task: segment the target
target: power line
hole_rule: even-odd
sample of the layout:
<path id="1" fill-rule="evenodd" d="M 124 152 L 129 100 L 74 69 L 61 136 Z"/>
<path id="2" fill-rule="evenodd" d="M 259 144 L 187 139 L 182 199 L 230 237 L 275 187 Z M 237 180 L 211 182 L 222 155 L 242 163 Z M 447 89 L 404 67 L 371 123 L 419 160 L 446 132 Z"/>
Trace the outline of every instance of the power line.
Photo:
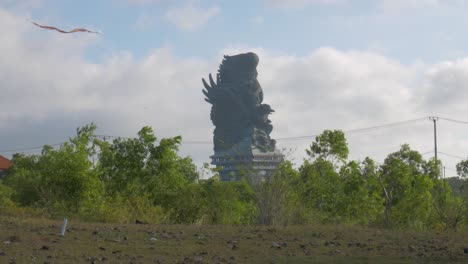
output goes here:
<path id="1" fill-rule="evenodd" d="M 360 133 L 367 132 L 380 129 L 394 127 L 408 124 L 424 120 L 428 117 L 422 117 L 420 118 L 414 119 L 397 122 L 369 127 L 357 129 L 348 130 L 344 131 L 343 132 L 347 134 L 355 134 Z M 306 139 L 313 138 L 314 138 L 319 135 L 317 134 L 318 135 L 300 136 L 294 137 L 278 138 L 275 140 L 280 141 L 289 141 Z"/>
<path id="2" fill-rule="evenodd" d="M 132 138 L 119 136 L 105 135 L 94 135 L 95 137 L 99 137 L 105 140 L 106 138 L 123 139 L 134 139 Z M 189 144 L 210 144 L 213 142 L 209 141 L 201 141 L 187 140 L 183 140 L 182 138 L 182 143 Z M 158 139 L 157 141 L 159 141 Z"/>
<path id="3" fill-rule="evenodd" d="M 375 130 L 389 128 L 409 124 L 428 119 L 426 115 L 426 117 L 424 117 L 386 124 L 368 127 L 364 128 L 354 129 L 343 131 L 344 133 L 349 134 L 355 134 L 373 131 Z M 314 138 L 319 135 L 318 134 L 314 135 L 299 136 L 291 137 L 277 138 L 276 141 L 293 141 Z M 43 148 L 43 146 L 38 147 L 34 147 L 22 148 L 14 149 L 0 150 L 0 153 L 8 153 L 15 152 L 24 151 Z M 212 144 L 211 141 L 184 140 L 182 140 L 182 143 L 187 144 Z M 108 138 L 121 139 L 130 139 L 132 138 L 119 136 L 109 135 L 104 135 L 98 134 L 94 137 L 99 137 L 104 139 Z M 59 143 L 50 145 L 51 146 L 59 146 L 67 142 L 63 142 Z"/>
<path id="4" fill-rule="evenodd" d="M 46 144 L 42 146 L 35 147 L 21 148 L 16 149 L 0 150 L 0 153 L 7 153 L 23 151 L 38 149 L 42 149 L 43 147 L 47 145 L 48 146 L 53 146 L 51 147 L 59 146 L 65 143 L 66 142 L 61 142 L 63 143 L 50 144 Z"/>
<path id="5" fill-rule="evenodd" d="M 440 118 L 440 119 L 452 122 L 463 124 L 468 124 L 468 123 L 467 121 L 463 121 L 449 118 L 441 117 Z"/>
<path id="6" fill-rule="evenodd" d="M 433 150 L 429 150 L 431 151 L 427 151 L 420 154 L 423 155 L 432 154 L 433 152 Z"/>
<path id="7" fill-rule="evenodd" d="M 442 152 L 439 151 L 438 153 L 451 157 L 463 160 L 466 159 L 466 158 L 459 156 L 446 153 Z"/>
<path id="8" fill-rule="evenodd" d="M 452 168 L 446 167 L 444 168 L 451 171 L 453 171 L 457 172 L 457 170 Z"/>

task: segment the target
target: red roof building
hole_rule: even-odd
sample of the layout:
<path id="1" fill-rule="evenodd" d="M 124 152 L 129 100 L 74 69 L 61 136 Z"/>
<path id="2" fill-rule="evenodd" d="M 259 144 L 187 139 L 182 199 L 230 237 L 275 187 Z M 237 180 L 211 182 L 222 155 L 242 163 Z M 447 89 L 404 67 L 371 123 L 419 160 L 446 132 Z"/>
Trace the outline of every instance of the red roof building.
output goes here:
<path id="1" fill-rule="evenodd" d="M 5 175 L 6 170 L 10 168 L 12 165 L 11 161 L 4 157 L 0 155 L 0 178 Z"/>

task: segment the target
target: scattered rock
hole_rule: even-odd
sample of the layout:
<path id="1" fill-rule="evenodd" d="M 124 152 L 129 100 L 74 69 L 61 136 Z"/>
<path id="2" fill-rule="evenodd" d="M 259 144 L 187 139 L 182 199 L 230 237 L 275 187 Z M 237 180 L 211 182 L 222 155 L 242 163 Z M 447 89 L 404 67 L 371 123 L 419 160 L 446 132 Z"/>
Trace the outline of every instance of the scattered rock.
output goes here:
<path id="1" fill-rule="evenodd" d="M 122 252 L 121 250 L 116 250 L 111 252 L 113 253 L 111 254 L 118 254 Z"/>
<path id="2" fill-rule="evenodd" d="M 276 242 L 272 242 L 271 248 L 280 249 L 281 249 L 281 245 L 280 244 Z"/>
<path id="3" fill-rule="evenodd" d="M 425 257 L 426 255 L 422 252 L 421 252 L 416 255 L 419 257 Z"/>
<path id="4" fill-rule="evenodd" d="M 44 245 L 44 246 L 41 247 L 41 250 L 49 250 L 49 247 Z"/>
<path id="5" fill-rule="evenodd" d="M 88 261 L 92 264 L 93 264 L 97 263 L 98 259 L 97 257 L 88 257 L 87 260 Z"/>
<path id="6" fill-rule="evenodd" d="M 1 251 L 0 252 L 0 256 L 5 256 L 6 255 L 5 252 Z"/>
<path id="7" fill-rule="evenodd" d="M 233 250 L 235 250 L 239 248 L 238 243 L 239 242 L 235 240 L 231 240 L 227 242 L 229 248 Z"/>
<path id="8" fill-rule="evenodd" d="M 148 224 L 145 222 L 141 221 L 137 219 L 135 222 L 135 224 Z"/>
<path id="9" fill-rule="evenodd" d="M 336 251 L 335 249 L 333 253 L 336 255 L 340 255 L 344 254 L 344 252 L 340 250 L 337 249 Z"/>
<path id="10" fill-rule="evenodd" d="M 99 247 L 100 250 L 105 251 L 106 249 L 107 248 L 100 246 L 102 247 Z"/>
<path id="11" fill-rule="evenodd" d="M 409 251 L 412 252 L 416 251 L 416 247 L 412 245 L 409 245 L 408 248 Z"/>
<path id="12" fill-rule="evenodd" d="M 194 259 L 194 263 L 198 264 L 202 263 L 203 259 L 202 257 L 195 257 Z"/>
<path id="13" fill-rule="evenodd" d="M 448 249 L 448 247 L 446 246 L 442 247 L 439 247 L 439 248 L 435 250 L 442 251 L 447 251 Z"/>
<path id="14" fill-rule="evenodd" d="M 311 241 L 310 240 L 309 245 L 313 247 L 317 247 L 320 245 L 318 243 Z"/>
<path id="15" fill-rule="evenodd" d="M 464 248 L 464 253 L 467 254 L 468 254 L 468 248 Z"/>
<path id="16" fill-rule="evenodd" d="M 153 263 L 159 264 L 162 264 L 163 262 L 163 260 L 159 258 L 155 259 L 154 258 Z"/>
<path id="17" fill-rule="evenodd" d="M 21 242 L 20 238 L 17 236 L 11 236 L 6 240 L 9 241 L 12 243 L 16 243 Z"/>
<path id="18" fill-rule="evenodd" d="M 157 241 L 157 238 L 155 237 L 151 237 L 150 240 L 153 241 Z"/>

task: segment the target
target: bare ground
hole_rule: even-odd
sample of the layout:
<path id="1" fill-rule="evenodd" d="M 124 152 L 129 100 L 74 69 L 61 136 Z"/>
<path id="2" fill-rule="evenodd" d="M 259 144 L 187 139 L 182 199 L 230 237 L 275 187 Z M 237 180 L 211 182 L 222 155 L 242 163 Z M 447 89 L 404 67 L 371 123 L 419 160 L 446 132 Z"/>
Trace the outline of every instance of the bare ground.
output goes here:
<path id="1" fill-rule="evenodd" d="M 334 225 L 318 225 L 277 227 L 255 226 L 220 226 L 123 224 L 103 224 L 78 222 L 70 219 L 65 237 L 59 236 L 61 221 L 38 219 L 23 219 L 0 216 L 0 263 L 161 263 L 468 263 L 468 232 L 426 232 L 406 230 L 394 230 L 367 228 L 356 226 Z"/>

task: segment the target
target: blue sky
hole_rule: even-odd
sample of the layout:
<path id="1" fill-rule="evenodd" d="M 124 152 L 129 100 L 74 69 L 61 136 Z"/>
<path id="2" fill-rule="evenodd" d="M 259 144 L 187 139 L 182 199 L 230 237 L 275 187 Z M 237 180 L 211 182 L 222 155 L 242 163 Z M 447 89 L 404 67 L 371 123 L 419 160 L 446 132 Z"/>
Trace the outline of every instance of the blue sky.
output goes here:
<path id="1" fill-rule="evenodd" d="M 171 0 L 0 0 L 0 23 L 4 25 L 0 45 L 0 155 L 11 155 L 11 149 L 21 149 L 66 141 L 79 126 L 93 122 L 98 125 L 98 133 L 130 137 L 146 124 L 152 126 L 159 138 L 180 135 L 187 141 L 212 141 L 213 126 L 209 118 L 210 107 L 203 99 L 201 79 L 216 71 L 223 55 L 252 51 L 260 55 L 259 80 L 264 90 L 265 100 L 275 111 L 271 118 L 274 126 L 272 137 L 277 138 L 314 135 L 326 129 L 354 129 L 436 115 L 466 121 L 468 94 L 468 23 L 465 19 L 468 1 L 456 0 L 261 0 L 254 1 Z M 381 162 L 387 154 L 407 143 L 430 158 L 433 147 L 432 123 L 427 119 L 404 126 L 348 135 L 350 158 L 360 160 L 370 155 Z M 456 156 L 468 156 L 468 126 L 441 119 L 439 130 L 439 151 Z M 213 152 L 211 144 L 188 144 L 182 144 L 181 155 L 191 155 L 197 163 L 208 162 Z M 103 35 L 85 34 L 62 34 L 37 28 L 27 20 L 68 29 L 83 27 L 102 31 Z M 278 141 L 279 147 L 292 150 L 291 157 L 300 164 L 311 139 L 295 141 Z M 444 164 L 453 169 L 459 160 L 442 155 Z M 37 153 L 41 149 L 29 149 L 26 153 Z"/>
<path id="2" fill-rule="evenodd" d="M 294 1 L 285 1 L 281 4 L 258 0 L 220 1 L 211 0 L 197 1 L 178 0 L 174 1 L 88 0 L 77 1 L 67 0 L 59 1 L 45 0 L 34 8 L 29 9 L 31 19 L 64 27 L 87 26 L 103 30 L 104 36 L 93 46 L 88 48 L 89 59 L 97 60 L 113 52 L 120 51 L 130 51 L 137 57 L 145 56 L 153 49 L 164 46 L 172 47 L 174 52 L 183 56 L 209 56 L 228 45 L 240 45 L 265 48 L 280 53 L 304 55 L 319 47 L 329 46 L 345 50 L 375 50 L 408 63 L 415 60 L 434 61 L 448 59 L 465 54 L 464 49 L 468 43 L 466 31 L 467 25 L 464 12 L 466 5 L 449 0 L 444 4 L 440 4 L 436 1 L 410 1 L 389 6 L 383 1 L 356 0 L 352 1 L 295 1 L 305 3 L 294 5 Z M 175 23 L 167 20 L 167 13 L 190 5 L 202 15 L 211 9 L 217 10 L 199 25 L 189 30 L 181 30 Z"/>

